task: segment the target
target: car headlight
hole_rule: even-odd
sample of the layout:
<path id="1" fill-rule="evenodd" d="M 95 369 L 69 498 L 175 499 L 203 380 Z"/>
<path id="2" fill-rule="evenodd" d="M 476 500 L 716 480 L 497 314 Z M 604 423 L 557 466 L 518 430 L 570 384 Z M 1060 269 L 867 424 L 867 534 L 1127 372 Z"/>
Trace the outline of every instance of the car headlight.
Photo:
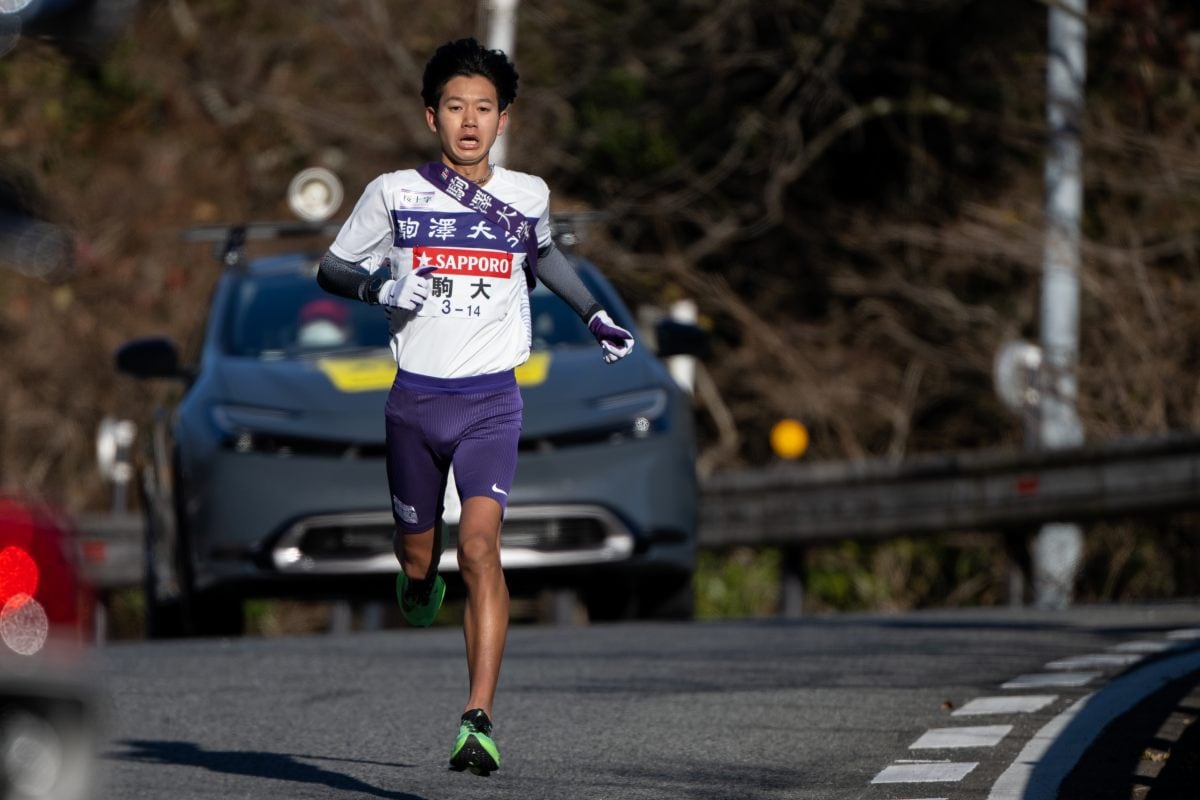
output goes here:
<path id="1" fill-rule="evenodd" d="M 621 415 L 621 422 L 614 426 L 614 434 L 643 438 L 666 429 L 668 424 L 669 395 L 665 389 L 656 389 L 640 390 L 607 396 L 594 401 L 595 409 L 607 416 Z"/>
<path id="2" fill-rule="evenodd" d="M 218 432 L 222 447 L 241 453 L 247 453 L 266 450 L 278 451 L 275 445 L 277 437 L 262 433 L 262 429 L 277 425 L 292 418 L 291 412 L 263 407 L 227 404 L 219 404 L 212 407 L 212 419 Z"/>

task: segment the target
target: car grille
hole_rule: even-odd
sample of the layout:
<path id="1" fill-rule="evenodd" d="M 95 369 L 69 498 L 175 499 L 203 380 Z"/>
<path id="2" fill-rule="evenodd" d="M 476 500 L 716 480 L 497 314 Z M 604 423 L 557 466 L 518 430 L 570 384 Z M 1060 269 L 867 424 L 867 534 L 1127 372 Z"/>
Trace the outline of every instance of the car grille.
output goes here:
<path id="1" fill-rule="evenodd" d="M 226 444 L 230 448 L 240 453 L 254 453 L 279 456 L 283 458 L 294 457 L 312 457 L 346 459 L 383 459 L 386 455 L 386 445 L 381 443 L 356 443 L 277 434 L 253 433 L 245 431 L 230 437 Z"/>
<path id="2" fill-rule="evenodd" d="M 519 547 L 548 552 L 599 547 L 604 543 L 607 533 L 603 524 L 598 518 L 577 518 L 512 521 L 506 523 L 502 529 L 501 540 L 502 547 Z"/>
<path id="3" fill-rule="evenodd" d="M 345 558 L 368 558 L 382 554 L 392 554 L 392 524 L 382 525 L 325 524 L 307 529 L 301 537 L 298 546 L 302 554 L 314 559 Z"/>
<path id="4" fill-rule="evenodd" d="M 601 508 L 589 506 L 566 506 L 546 507 L 529 506 L 509 508 L 501 537 L 501 557 L 505 567 L 530 567 L 598 563 L 627 558 L 633 551 L 633 536 L 615 516 Z M 393 522 L 389 513 L 365 513 L 313 517 L 298 522 L 281 536 L 272 553 L 273 564 L 282 572 L 322 574 L 343 574 L 396 571 L 396 562 L 392 545 Z M 440 568 L 446 572 L 458 569 L 455 554 L 457 526 L 448 526 L 444 553 Z"/>

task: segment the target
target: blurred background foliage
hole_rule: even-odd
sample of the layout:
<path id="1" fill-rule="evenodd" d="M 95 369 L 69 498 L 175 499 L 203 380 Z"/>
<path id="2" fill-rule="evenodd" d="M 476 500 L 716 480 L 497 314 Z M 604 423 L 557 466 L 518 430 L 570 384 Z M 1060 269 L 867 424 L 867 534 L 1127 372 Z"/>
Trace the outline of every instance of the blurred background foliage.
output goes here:
<path id="1" fill-rule="evenodd" d="M 782 416 L 803 420 L 812 435 L 808 459 L 902 458 L 910 453 L 978 447 L 1021 447 L 1022 427 L 996 400 L 990 376 L 993 355 L 1006 339 L 1036 336 L 1041 264 L 1046 3 L 969 0 L 523 0 L 515 56 L 523 78 L 510 129 L 510 165 L 547 178 L 558 210 L 602 209 L 608 215 L 580 244 L 637 306 L 693 297 L 714 334 L 716 355 L 706 364 L 732 426 L 710 407 L 699 406 L 703 471 L 771 463 L 767 430 Z M 417 94 L 423 61 L 442 40 L 484 33 L 479 1 L 328 0 L 286 5 L 252 0 L 164 0 L 143 3 L 117 45 L 84 66 L 31 37 L 0 59 L 0 180 L 30 213 L 71 226 L 78 238 L 75 276 L 55 286 L 0 270 L 0 483 L 56 500 L 71 510 L 102 507 L 107 494 L 94 467 L 92 440 L 102 415 L 145 418 L 160 398 L 112 372 L 111 353 L 130 337 L 164 333 L 186 342 L 199 330 L 217 267 L 207 253 L 179 243 L 178 230 L 198 223 L 285 218 L 284 189 L 296 170 L 317 163 L 337 170 L 353 198 L 372 176 L 436 156 Z M 1093 0 L 1090 4 L 1079 409 L 1090 440 L 1199 428 L 1200 208 L 1200 10 L 1192 0 Z M 811 609 L 1001 602 L 1003 548 L 996 538 L 968 533 L 958 537 L 824 548 L 809 555 Z M 1093 527 L 1081 594 L 1094 600 L 1197 593 L 1194 527 L 1179 519 Z M 697 586 L 702 614 L 763 614 L 776 600 L 777 552 L 705 554 Z"/>

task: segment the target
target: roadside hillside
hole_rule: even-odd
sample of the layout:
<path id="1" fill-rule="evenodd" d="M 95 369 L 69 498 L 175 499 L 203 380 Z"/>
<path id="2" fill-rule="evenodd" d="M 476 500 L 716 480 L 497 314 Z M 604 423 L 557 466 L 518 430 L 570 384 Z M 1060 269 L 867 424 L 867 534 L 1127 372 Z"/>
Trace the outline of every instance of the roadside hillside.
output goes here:
<path id="1" fill-rule="evenodd" d="M 767 431 L 782 416 L 796 417 L 810 429 L 812 459 L 899 457 L 921 451 L 1021 445 L 1021 423 L 1001 406 L 991 385 L 991 359 L 1005 340 L 1037 337 L 1043 193 L 1045 3 L 950 0 L 905 4 L 864 0 L 737 0 L 680 4 L 528 0 L 521 4 L 516 57 L 523 79 L 510 134 L 510 165 L 548 178 L 558 210 L 594 209 L 607 213 L 580 245 L 639 306 L 694 298 L 716 344 L 698 403 L 705 470 L 770 462 Z M 338 171 L 352 200 L 374 174 L 436 156 L 417 94 L 422 64 L 438 42 L 483 32 L 476 0 L 414 5 L 372 0 L 326 0 L 288 5 L 247 0 L 168 0 L 144 3 L 130 30 L 98 69 L 82 71 L 49 46 L 27 40 L 0 60 L 0 173 L 36 188 L 38 213 L 74 228 L 81 244 L 75 277 L 55 285 L 0 272 L 0 484 L 50 496 L 73 510 L 103 506 L 106 493 L 94 469 L 93 433 L 104 414 L 143 419 L 171 387 L 140 384 L 112 373 L 112 352 L 130 337 L 164 333 L 186 343 L 201 323 L 217 267 L 205 249 L 179 242 L 179 229 L 198 223 L 287 218 L 283 192 L 295 171 L 317 163 Z M 1090 4 L 1079 408 L 1091 440 L 1194 428 L 1200 421 L 1200 387 L 1195 376 L 1200 316 L 1200 154 L 1200 13 L 1190 1 L 1096 0 Z"/>

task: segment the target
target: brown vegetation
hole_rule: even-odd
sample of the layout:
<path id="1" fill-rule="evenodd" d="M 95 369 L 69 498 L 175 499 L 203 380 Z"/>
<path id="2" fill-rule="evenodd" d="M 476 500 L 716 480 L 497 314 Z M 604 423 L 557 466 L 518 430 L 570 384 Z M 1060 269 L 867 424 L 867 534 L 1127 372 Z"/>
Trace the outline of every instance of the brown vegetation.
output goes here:
<path id="1" fill-rule="evenodd" d="M 991 359 L 1004 340 L 1036 337 L 1041 249 L 1045 4 L 959 0 L 786 0 L 668 3 L 527 0 L 521 5 L 516 57 L 524 79 L 514 113 L 510 164 L 547 177 L 559 209 L 602 208 L 608 216 L 580 246 L 641 305 L 695 297 L 718 342 L 701 411 L 709 468 L 768 461 L 767 430 L 781 416 L 799 417 L 812 431 L 811 458 L 901 457 L 915 451 L 1021 444 L 1020 422 L 1002 409 L 991 386 Z M 286 5 L 246 0 L 168 0 L 144 5 L 134 27 L 95 75 L 80 74 L 53 49 L 28 41 L 0 62 L 0 160 L 40 183 L 52 214 L 76 227 L 88 251 L 76 278 L 58 287 L 0 273 L 0 483 L 53 496 L 75 510 L 104 502 L 90 443 L 101 415 L 144 417 L 161 391 L 113 375 L 110 354 L 127 337 L 163 332 L 186 341 L 201 324 L 215 267 L 208 254 L 178 241 L 177 230 L 193 223 L 284 217 L 283 190 L 294 171 L 317 162 L 339 170 L 352 197 L 375 174 L 434 156 L 417 92 L 423 60 L 440 40 L 482 32 L 477 1 L 401 4 L 372 0 L 336 0 Z M 1079 408 L 1089 439 L 1189 429 L 1200 425 L 1200 390 L 1193 366 L 1200 349 L 1200 252 L 1195 231 L 1200 215 L 1200 11 L 1189 1 L 1096 0 L 1091 4 Z"/>

